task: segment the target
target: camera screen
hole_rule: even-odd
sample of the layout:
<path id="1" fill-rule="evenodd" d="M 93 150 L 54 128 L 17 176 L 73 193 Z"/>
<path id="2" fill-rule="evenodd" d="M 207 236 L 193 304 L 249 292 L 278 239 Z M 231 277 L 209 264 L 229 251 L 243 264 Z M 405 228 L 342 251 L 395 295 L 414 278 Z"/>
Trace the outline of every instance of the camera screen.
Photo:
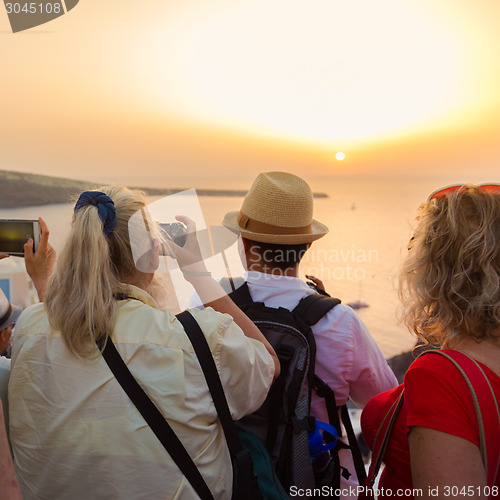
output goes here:
<path id="1" fill-rule="evenodd" d="M 34 226 L 32 221 L 0 221 L 0 253 L 20 254 L 24 255 L 24 245 L 29 238 L 34 238 Z"/>

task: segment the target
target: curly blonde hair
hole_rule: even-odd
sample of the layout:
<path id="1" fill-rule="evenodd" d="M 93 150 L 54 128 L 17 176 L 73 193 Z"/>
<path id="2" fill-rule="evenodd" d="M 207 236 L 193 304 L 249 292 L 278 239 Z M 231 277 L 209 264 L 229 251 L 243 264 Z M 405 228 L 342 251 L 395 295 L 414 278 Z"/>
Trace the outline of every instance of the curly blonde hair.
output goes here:
<path id="1" fill-rule="evenodd" d="M 468 184 L 461 189 L 444 196 L 429 201 L 420 207 L 413 238 L 410 242 L 409 252 L 400 274 L 399 294 L 403 304 L 402 320 L 424 343 L 446 346 L 453 337 L 459 341 L 470 337 L 478 341 L 498 337 L 494 332 L 500 325 L 500 193 L 486 192 L 476 185 Z"/>

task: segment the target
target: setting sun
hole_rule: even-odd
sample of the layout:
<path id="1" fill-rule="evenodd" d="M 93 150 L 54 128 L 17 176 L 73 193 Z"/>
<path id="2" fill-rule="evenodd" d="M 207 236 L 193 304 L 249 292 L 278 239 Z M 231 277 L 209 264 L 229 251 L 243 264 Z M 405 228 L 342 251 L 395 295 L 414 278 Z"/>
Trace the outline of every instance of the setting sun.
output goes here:
<path id="1" fill-rule="evenodd" d="M 344 160 L 345 156 L 346 155 L 342 152 L 337 152 L 336 155 L 336 159 L 340 161 L 343 160 Z"/>
<path id="2" fill-rule="evenodd" d="M 230 183 L 237 175 L 245 178 L 242 185 L 263 168 L 347 175 L 402 173 L 434 174 L 446 169 L 468 181 L 477 167 L 498 176 L 500 120 L 500 32 L 496 22 L 500 17 L 500 1 L 490 0 L 478 4 L 465 0 L 378 0 L 311 0 L 307 2 L 296 0 L 148 0 L 147 8 L 136 10 L 134 0 L 121 1 L 117 17 L 117 2 L 80 1 L 77 8 L 41 27 L 12 35 L 7 15 L 0 16 L 0 33 L 2 41 L 2 90 L 4 96 L 0 129 L 1 169 L 38 170 L 48 174 L 114 178 L 135 173 L 139 164 L 162 176 L 169 169 L 170 178 L 188 173 L 211 184 L 216 175 Z M 335 154 L 347 150 L 343 164 Z"/>

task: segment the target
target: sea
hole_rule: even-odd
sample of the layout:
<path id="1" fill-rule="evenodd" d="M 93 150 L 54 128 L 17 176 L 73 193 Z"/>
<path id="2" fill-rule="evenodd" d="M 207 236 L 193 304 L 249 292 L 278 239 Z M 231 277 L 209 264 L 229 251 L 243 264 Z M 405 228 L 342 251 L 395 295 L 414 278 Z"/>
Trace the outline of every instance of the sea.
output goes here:
<path id="1" fill-rule="evenodd" d="M 397 290 L 398 273 L 402 261 L 405 257 L 418 207 L 434 189 L 465 180 L 451 178 L 337 177 L 324 175 L 307 178 L 314 192 L 326 195 L 314 199 L 314 218 L 329 227 L 329 234 L 313 243 L 300 268 L 300 275 L 304 280 L 306 274 L 311 274 L 321 279 L 330 295 L 341 298 L 343 303 L 363 302 L 367 306 L 356 310 L 387 358 L 412 348 L 416 339 L 398 320 L 399 302 Z M 58 250 L 63 244 L 72 217 L 72 204 L 58 204 L 0 210 L 0 218 L 36 219 L 41 215 L 49 225 L 51 243 Z M 243 198 L 228 196 L 204 196 L 198 198 L 201 210 L 207 226 L 218 226 L 226 212 L 239 209 Z M 166 178 L 143 176 L 139 178 L 127 178 L 121 182 L 128 185 L 163 187 L 181 187 L 197 188 L 186 179 L 181 185 L 178 179 L 174 185 Z M 202 188 L 227 186 L 227 178 L 220 182 L 212 178 L 212 184 L 205 182 Z M 244 189 L 245 186 L 237 185 L 233 189 Z M 477 179 L 486 182 L 492 179 Z"/>

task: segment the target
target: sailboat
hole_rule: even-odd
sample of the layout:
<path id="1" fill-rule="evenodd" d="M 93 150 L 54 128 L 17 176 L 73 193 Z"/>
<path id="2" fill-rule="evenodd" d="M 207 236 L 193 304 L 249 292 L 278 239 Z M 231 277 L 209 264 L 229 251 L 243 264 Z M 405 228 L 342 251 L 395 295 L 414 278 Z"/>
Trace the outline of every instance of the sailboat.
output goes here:
<path id="1" fill-rule="evenodd" d="M 355 301 L 347 304 L 349 306 L 353 309 L 360 309 L 364 308 L 369 307 L 369 304 L 361 300 L 362 294 L 362 282 L 360 279 L 359 284 L 358 300 Z"/>

